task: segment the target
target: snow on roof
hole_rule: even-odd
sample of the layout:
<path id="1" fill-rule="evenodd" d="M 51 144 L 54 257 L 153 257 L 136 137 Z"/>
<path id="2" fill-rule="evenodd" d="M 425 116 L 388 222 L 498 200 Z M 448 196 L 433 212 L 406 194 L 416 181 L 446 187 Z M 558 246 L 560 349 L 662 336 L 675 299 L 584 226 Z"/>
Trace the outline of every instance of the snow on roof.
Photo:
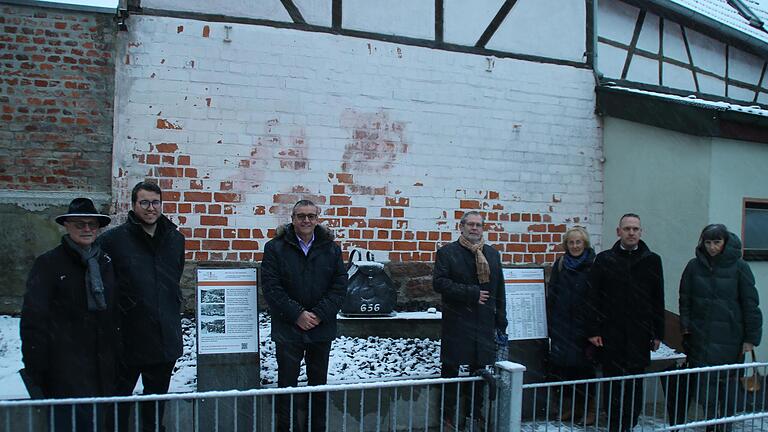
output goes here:
<path id="1" fill-rule="evenodd" d="M 724 24 L 768 44 L 768 32 L 759 29 L 750 25 L 749 20 L 744 17 L 733 7 L 725 0 L 667 0 Z M 768 26 L 768 0 L 742 0 L 743 3 Z"/>
<path id="2" fill-rule="evenodd" d="M 607 88 L 644 95 L 666 99 L 678 103 L 723 111 L 735 111 L 759 116 L 768 117 L 768 110 L 764 109 L 759 106 L 747 106 L 718 101 L 713 101 L 702 99 L 693 95 L 683 96 L 669 94 L 618 86 L 604 86 Z"/>

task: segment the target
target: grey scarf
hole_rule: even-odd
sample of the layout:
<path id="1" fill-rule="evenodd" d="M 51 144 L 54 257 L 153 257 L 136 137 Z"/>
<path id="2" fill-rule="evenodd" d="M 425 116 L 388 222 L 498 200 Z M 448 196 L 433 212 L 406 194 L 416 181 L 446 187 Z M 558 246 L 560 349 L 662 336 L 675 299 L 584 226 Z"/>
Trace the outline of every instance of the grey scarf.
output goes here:
<path id="1" fill-rule="evenodd" d="M 65 235 L 64 239 L 68 246 L 70 247 L 80 255 L 81 261 L 86 266 L 85 285 L 87 303 L 89 311 L 102 311 L 107 309 L 104 293 L 104 288 L 99 263 L 99 258 L 101 255 L 101 250 L 99 246 L 95 244 L 91 245 L 90 249 L 85 250 L 72 241 L 69 235 Z"/>

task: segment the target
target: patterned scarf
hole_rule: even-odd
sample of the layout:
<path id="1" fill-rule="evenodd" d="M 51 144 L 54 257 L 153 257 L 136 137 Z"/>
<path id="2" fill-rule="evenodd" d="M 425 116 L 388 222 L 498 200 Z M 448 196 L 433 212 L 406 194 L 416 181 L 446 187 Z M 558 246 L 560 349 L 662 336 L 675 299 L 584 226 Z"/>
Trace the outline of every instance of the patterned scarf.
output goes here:
<path id="1" fill-rule="evenodd" d="M 480 284 L 488 283 L 490 280 L 490 268 L 487 260 L 482 252 L 484 241 L 482 238 L 478 243 L 474 244 L 467 239 L 464 235 L 461 235 L 458 240 L 461 245 L 470 251 L 475 255 L 475 260 L 478 280 Z"/>
<path id="2" fill-rule="evenodd" d="M 90 311 L 102 311 L 107 309 L 102 278 L 100 271 L 99 258 L 101 254 L 101 250 L 99 246 L 94 244 L 86 251 L 72 241 L 69 235 L 65 235 L 64 239 L 68 246 L 79 254 L 81 261 L 86 266 L 85 283 L 85 287 L 88 309 Z"/>

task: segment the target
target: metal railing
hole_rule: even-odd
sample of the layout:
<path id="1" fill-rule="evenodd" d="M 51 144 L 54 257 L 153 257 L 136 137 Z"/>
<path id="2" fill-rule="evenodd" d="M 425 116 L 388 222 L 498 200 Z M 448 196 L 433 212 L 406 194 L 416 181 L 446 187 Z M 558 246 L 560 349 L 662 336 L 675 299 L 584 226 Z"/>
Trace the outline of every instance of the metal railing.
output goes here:
<path id="1" fill-rule="evenodd" d="M 768 363 L 747 364 L 694 368 L 682 368 L 660 372 L 613 377 L 529 384 L 523 385 L 522 430 L 599 430 L 603 431 L 640 430 L 680 430 L 690 428 L 729 430 L 736 426 L 738 430 L 768 430 L 766 391 L 766 371 Z M 759 390 L 751 392 L 742 382 L 743 377 L 753 377 Z"/>
<path id="2" fill-rule="evenodd" d="M 768 417 L 766 401 L 766 363 L 672 370 L 647 374 L 568 381 L 523 384 L 525 367 L 509 362 L 498 362 L 491 377 L 436 378 L 305 387 L 100 398 L 0 401 L 0 431 L 107 431 L 136 432 L 144 430 L 191 431 L 371 431 L 470 431 L 475 432 L 496 431 L 589 430 L 612 431 L 626 430 L 637 424 L 633 430 L 701 430 L 768 431 Z M 742 382 L 742 378 L 756 375 L 757 391 L 751 391 Z"/>
<path id="3" fill-rule="evenodd" d="M 258 389 L 243 391 L 219 391 L 179 394 L 92 398 L 0 401 L 0 431 L 10 432 L 48 430 L 57 432 L 118 430 L 128 432 L 148 430 L 160 431 L 163 423 L 166 431 L 274 431 L 278 430 L 305 431 L 332 431 L 457 430 L 466 423 L 470 429 L 480 431 L 490 430 L 493 417 L 488 401 L 496 397 L 480 376 L 457 378 L 444 378 L 314 386 L 308 387 Z M 142 413 L 151 413 L 151 419 L 142 419 Z M 141 429 L 142 420 L 146 421 L 147 429 Z M 460 414 L 466 408 L 467 420 Z M 159 415 L 165 405 L 164 416 Z"/>

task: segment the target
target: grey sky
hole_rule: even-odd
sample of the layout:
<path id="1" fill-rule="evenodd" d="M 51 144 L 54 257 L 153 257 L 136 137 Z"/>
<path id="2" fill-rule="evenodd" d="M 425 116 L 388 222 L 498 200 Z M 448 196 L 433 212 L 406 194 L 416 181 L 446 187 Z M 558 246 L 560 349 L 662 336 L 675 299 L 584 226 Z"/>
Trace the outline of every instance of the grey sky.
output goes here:
<path id="1" fill-rule="evenodd" d="M 38 0 L 44 2 L 58 3 L 78 5 L 89 6 L 93 6 L 113 8 L 117 8 L 118 0 L 65 0 L 61 1 L 45 0 Z"/>

